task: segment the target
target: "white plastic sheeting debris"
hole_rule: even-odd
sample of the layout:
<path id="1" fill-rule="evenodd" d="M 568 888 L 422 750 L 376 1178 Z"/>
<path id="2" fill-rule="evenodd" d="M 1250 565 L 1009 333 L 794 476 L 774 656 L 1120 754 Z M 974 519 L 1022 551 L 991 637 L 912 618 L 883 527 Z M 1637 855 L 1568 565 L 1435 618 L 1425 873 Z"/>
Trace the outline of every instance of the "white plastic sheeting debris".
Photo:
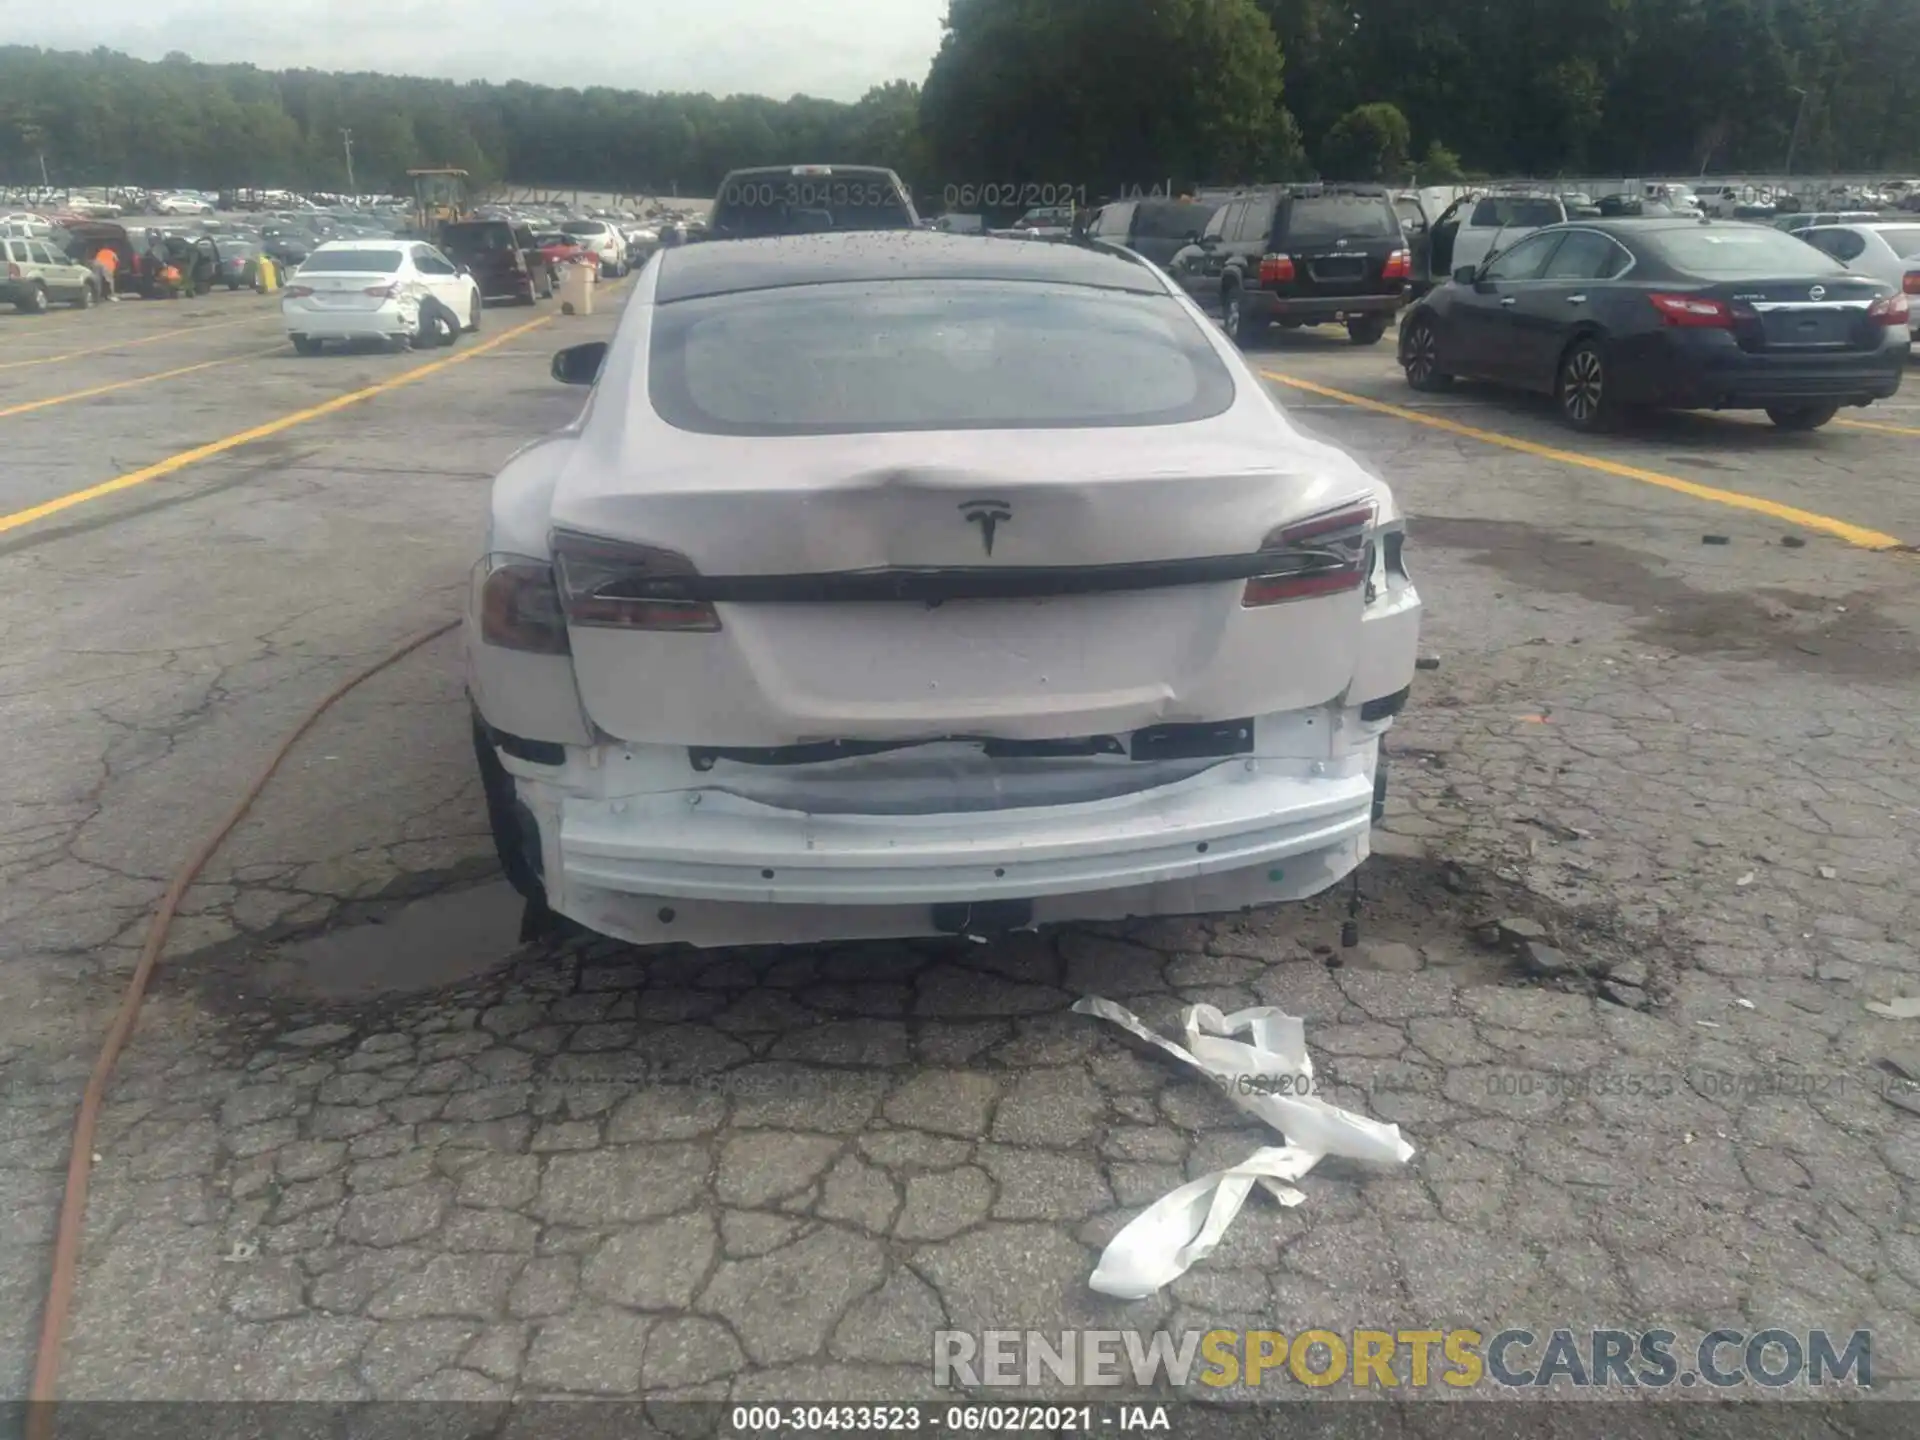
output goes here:
<path id="1" fill-rule="evenodd" d="M 1075 1003 L 1074 1011 L 1108 1020 L 1209 1076 L 1235 1106 L 1280 1131 L 1287 1144 L 1259 1149 L 1238 1165 L 1207 1175 L 1169 1192 L 1126 1226 L 1107 1246 L 1089 1282 L 1094 1290 L 1123 1299 L 1141 1299 L 1156 1292 L 1213 1251 L 1256 1184 L 1289 1208 L 1306 1199 L 1292 1184 L 1328 1155 L 1384 1166 L 1403 1166 L 1415 1152 L 1397 1128 L 1333 1106 L 1317 1096 L 1302 1020 L 1273 1007 L 1257 1007 L 1226 1014 L 1211 1006 L 1197 1005 L 1183 1012 L 1184 1047 L 1155 1033 L 1123 1006 L 1092 996 Z"/>

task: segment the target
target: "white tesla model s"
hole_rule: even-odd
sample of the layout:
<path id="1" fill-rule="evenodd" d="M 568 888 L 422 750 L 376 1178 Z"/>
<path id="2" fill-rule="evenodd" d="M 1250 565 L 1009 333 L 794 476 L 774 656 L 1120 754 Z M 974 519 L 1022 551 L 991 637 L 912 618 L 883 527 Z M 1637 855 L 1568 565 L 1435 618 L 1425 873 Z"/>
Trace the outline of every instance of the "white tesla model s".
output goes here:
<path id="1" fill-rule="evenodd" d="M 612 340 L 559 352 L 555 377 L 593 387 L 576 424 L 517 453 L 494 481 L 488 545 L 474 571 L 466 637 L 476 745 L 503 865 L 522 892 L 591 929 L 627 940 L 700 946 L 994 932 L 1065 920 L 1218 912 L 1307 897 L 1338 883 L 1368 854 L 1383 734 L 1406 699 L 1415 666 L 1421 602 L 1404 566 L 1404 526 L 1388 486 L 1342 451 L 1303 435 L 1212 323 L 1151 266 L 1119 248 L 913 232 L 826 234 L 670 249 L 645 270 Z"/>

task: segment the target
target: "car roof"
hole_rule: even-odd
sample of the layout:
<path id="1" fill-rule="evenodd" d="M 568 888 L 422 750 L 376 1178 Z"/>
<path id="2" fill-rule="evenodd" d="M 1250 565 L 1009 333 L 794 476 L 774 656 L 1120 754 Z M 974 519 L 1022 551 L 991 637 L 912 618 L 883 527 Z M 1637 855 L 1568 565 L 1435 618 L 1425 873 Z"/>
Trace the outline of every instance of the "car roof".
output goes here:
<path id="1" fill-rule="evenodd" d="M 753 290 L 826 283 L 927 280 L 1003 280 L 1078 285 L 1153 294 L 1166 294 L 1166 287 L 1139 258 L 1117 247 L 1011 239 L 930 231 L 891 230 L 835 232 L 710 243 L 664 252 L 655 286 L 657 304 Z"/>

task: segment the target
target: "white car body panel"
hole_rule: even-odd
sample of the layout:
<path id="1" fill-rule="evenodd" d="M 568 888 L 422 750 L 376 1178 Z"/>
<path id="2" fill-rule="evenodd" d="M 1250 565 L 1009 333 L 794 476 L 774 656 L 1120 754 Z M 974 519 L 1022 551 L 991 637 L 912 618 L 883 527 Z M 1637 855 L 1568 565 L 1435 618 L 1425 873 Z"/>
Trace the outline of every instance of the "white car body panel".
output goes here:
<path id="1" fill-rule="evenodd" d="M 1370 588 L 1244 609 L 1240 581 L 1038 598 L 907 603 L 725 603 L 718 632 L 676 633 L 569 627 L 570 657 L 488 645 L 478 620 L 478 573 L 467 624 L 469 687 L 486 726 L 544 749 L 537 764 L 522 745 L 494 750 L 533 826 L 547 903 L 586 926 L 633 941 L 716 945 L 938 933 L 931 907 L 1030 901 L 1032 922 L 1230 909 L 1301 898 L 1334 884 L 1367 854 L 1381 737 L 1414 673 L 1421 602 L 1413 583 L 1374 546 Z M 1234 403 L 1208 420 L 1154 427 L 875 433 L 771 439 L 697 434 L 669 426 L 648 403 L 647 348 L 660 259 L 643 271 L 580 420 L 511 458 L 495 483 L 488 553 L 546 560 L 555 527 L 678 550 L 704 575 L 820 575 L 894 567 L 976 567 L 984 562 L 981 531 L 962 516 L 962 503 L 987 492 L 1013 512 L 996 534 L 992 564 L 1058 566 L 1248 554 L 1276 527 L 1360 498 L 1372 498 L 1385 528 L 1401 523 L 1389 488 L 1344 452 L 1299 433 L 1235 349 L 1170 281 L 1153 271 L 1235 379 Z M 1155 726 L 1244 726 L 1243 751 L 1133 759 Z M 1123 736 L 1120 753 L 990 755 L 981 737 L 1014 744 Z M 739 754 L 835 743 L 898 747 L 796 763 L 763 763 Z"/>

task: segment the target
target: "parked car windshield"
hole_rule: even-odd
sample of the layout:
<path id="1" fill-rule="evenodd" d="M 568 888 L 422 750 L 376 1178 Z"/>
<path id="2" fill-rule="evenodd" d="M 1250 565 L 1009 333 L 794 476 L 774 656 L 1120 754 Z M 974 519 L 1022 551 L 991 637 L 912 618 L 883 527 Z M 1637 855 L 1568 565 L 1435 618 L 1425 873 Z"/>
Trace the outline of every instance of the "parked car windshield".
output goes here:
<path id="1" fill-rule="evenodd" d="M 451 252 L 472 254 L 487 251 L 504 251 L 512 248 L 513 240 L 511 227 L 505 222 L 489 222 L 449 224 L 442 229 L 442 248 Z"/>
<path id="2" fill-rule="evenodd" d="M 1166 424 L 1207 418 L 1232 404 L 1235 384 L 1203 331 L 1173 299 L 1057 285 L 957 280 L 934 287 L 891 283 L 839 283 L 684 301 L 658 307 L 653 323 L 648 383 L 654 407 L 670 425 L 695 432 L 740 435 L 793 435 L 945 429 L 1062 428 Z"/>
<path id="3" fill-rule="evenodd" d="M 395 273 L 401 268 L 402 252 L 388 249 L 346 249 L 334 251 L 321 251 L 313 254 L 299 267 L 299 273 Z"/>
<path id="4" fill-rule="evenodd" d="M 1306 245 L 1329 243 L 1342 238 L 1381 240 L 1394 238 L 1399 232 L 1399 219 L 1384 199 L 1375 196 L 1324 196 L 1297 198 L 1291 203 L 1285 239 L 1291 244 Z"/>
<path id="5" fill-rule="evenodd" d="M 1731 226 L 1723 228 L 1698 227 L 1659 231 L 1646 239 L 1671 266 L 1686 274 L 1710 279 L 1785 278 L 1847 274 L 1845 266 L 1802 240 L 1774 230 L 1753 226 Z"/>
<path id="6" fill-rule="evenodd" d="M 1478 203 L 1471 216 L 1470 225 L 1475 228 L 1519 227 L 1538 228 L 1560 223 L 1564 220 L 1563 207 L 1559 202 L 1547 199 L 1519 197 L 1485 197 Z"/>
<path id="7" fill-rule="evenodd" d="M 1197 203 L 1167 202 L 1142 202 L 1135 218 L 1134 237 L 1183 240 L 1204 230 L 1213 213 L 1214 206 Z"/>

